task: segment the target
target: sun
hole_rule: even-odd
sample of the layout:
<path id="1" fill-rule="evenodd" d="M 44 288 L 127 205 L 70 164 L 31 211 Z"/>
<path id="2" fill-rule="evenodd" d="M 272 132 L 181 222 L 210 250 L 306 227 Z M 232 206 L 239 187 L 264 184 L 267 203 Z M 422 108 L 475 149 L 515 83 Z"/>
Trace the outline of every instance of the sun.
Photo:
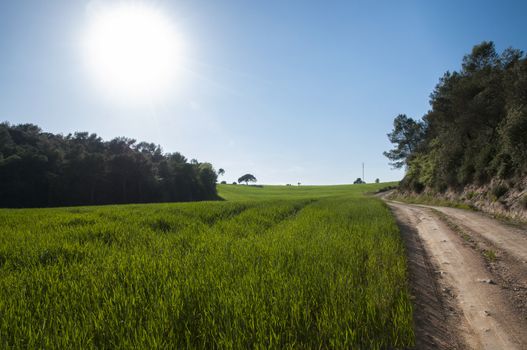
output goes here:
<path id="1" fill-rule="evenodd" d="M 130 3 L 122 2 L 118 4 L 103 6 L 92 11 L 84 37 L 83 54 L 91 76 L 96 82 L 99 89 L 104 91 L 109 96 L 122 98 L 131 102 L 139 100 L 152 100 L 161 97 L 167 93 L 176 78 L 176 74 L 181 57 L 181 40 L 171 20 L 160 9 L 138 2 Z"/>

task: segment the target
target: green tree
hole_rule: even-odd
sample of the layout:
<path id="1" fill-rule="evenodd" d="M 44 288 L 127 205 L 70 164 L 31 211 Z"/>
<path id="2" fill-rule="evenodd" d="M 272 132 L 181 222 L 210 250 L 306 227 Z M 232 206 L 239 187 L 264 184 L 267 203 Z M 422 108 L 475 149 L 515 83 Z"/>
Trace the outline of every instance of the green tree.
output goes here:
<path id="1" fill-rule="evenodd" d="M 210 193 L 214 193 L 216 185 L 217 179 L 217 175 L 211 163 L 200 163 L 198 167 L 198 178 L 200 182 L 200 187 L 204 190 L 204 194 Z"/>
<path id="2" fill-rule="evenodd" d="M 469 54 L 465 55 L 459 71 L 445 73 L 430 96 L 431 109 L 423 118 L 422 123 L 410 120 L 404 116 L 398 116 L 394 122 L 394 130 L 388 135 L 396 148 L 384 154 L 399 168 L 406 164 L 407 172 L 399 186 L 419 192 L 428 187 L 441 192 L 449 188 L 457 190 L 471 183 L 480 184 L 488 183 L 493 177 L 507 178 L 515 177 L 519 179 L 527 174 L 527 108 L 527 59 L 520 50 L 509 48 L 498 54 L 493 42 L 484 42 L 473 47 Z"/>
<path id="3" fill-rule="evenodd" d="M 391 162 L 390 164 L 395 168 L 400 168 L 407 164 L 408 161 L 411 156 L 418 148 L 424 137 L 424 124 L 416 121 L 403 114 L 399 114 L 394 120 L 394 127 L 391 133 L 387 134 L 390 142 L 394 144 L 395 148 L 389 151 L 383 153 Z"/>
<path id="4" fill-rule="evenodd" d="M 238 179 L 238 183 L 240 183 L 245 182 L 247 186 L 249 182 L 255 182 L 258 180 L 251 174 L 245 174 Z"/>
<path id="5" fill-rule="evenodd" d="M 79 132 L 65 136 L 44 132 L 38 126 L 30 124 L 12 125 L 8 123 L 0 123 L 0 207 L 35 207 L 96 204 L 202 200 L 217 198 L 216 187 L 217 174 L 209 163 L 189 162 L 179 153 L 163 154 L 161 147 L 152 143 L 143 142 L 137 143 L 132 139 L 121 137 L 106 142 L 95 134 Z"/>
<path id="6" fill-rule="evenodd" d="M 527 106 L 515 108 L 510 110 L 500 131 L 502 135 L 504 147 L 507 153 L 511 155 L 513 162 L 519 167 L 524 169 L 527 165 Z"/>

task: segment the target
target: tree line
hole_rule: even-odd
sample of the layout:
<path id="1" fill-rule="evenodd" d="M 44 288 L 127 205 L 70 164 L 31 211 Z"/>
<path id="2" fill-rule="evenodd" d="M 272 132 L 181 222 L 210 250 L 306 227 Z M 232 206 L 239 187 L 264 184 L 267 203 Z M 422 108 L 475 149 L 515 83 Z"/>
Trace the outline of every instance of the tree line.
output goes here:
<path id="1" fill-rule="evenodd" d="M 163 153 L 161 147 L 152 143 L 141 142 L 125 137 L 118 137 L 108 141 L 104 141 L 94 133 L 78 132 L 64 136 L 42 131 L 38 126 L 31 124 L 10 125 L 6 122 L 0 124 L 0 207 L 38 207 L 130 203 L 208 200 L 217 199 L 216 185 L 217 175 L 210 163 L 201 163 L 196 160 L 189 161 L 179 153 Z"/>
<path id="2" fill-rule="evenodd" d="M 423 116 L 422 120 L 415 120 L 403 114 L 395 118 L 393 131 L 387 135 L 395 147 L 384 154 L 391 160 L 391 164 L 397 168 L 406 167 L 406 175 L 400 184 L 402 188 L 420 192 L 426 188 L 443 191 L 449 188 L 459 189 L 469 184 L 486 184 L 494 178 L 513 179 L 527 175 L 527 58 L 521 50 L 509 48 L 498 54 L 493 42 L 483 42 L 473 48 L 471 53 L 464 56 L 460 70 L 445 73 L 430 96 L 431 110 Z"/>

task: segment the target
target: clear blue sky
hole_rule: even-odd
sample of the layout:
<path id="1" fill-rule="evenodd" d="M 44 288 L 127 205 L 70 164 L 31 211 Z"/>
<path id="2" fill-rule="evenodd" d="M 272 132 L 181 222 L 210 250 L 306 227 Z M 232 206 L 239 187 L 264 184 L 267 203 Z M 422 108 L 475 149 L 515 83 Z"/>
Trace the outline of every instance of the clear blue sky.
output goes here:
<path id="1" fill-rule="evenodd" d="M 65 134 L 76 131 L 95 132 L 106 139 L 122 136 L 158 143 L 168 152 L 179 151 L 189 158 L 210 162 L 226 170 L 225 180 L 232 181 L 247 172 L 253 173 L 261 183 L 284 183 L 325 184 L 349 183 L 361 176 L 361 162 L 366 162 L 366 181 L 379 177 L 383 181 L 401 179 L 403 172 L 391 170 L 382 152 L 390 148 L 385 134 L 391 130 L 393 118 L 401 112 L 418 119 L 429 109 L 428 96 L 444 71 L 458 69 L 462 58 L 474 45 L 484 40 L 493 40 L 500 51 L 509 46 L 527 50 L 527 1 L 277 1 L 145 0 L 165 12 L 177 27 L 186 44 L 185 57 L 177 85 L 166 99 L 149 104 L 117 103 L 101 95 L 91 82 L 79 52 L 79 40 L 86 24 L 87 7 L 94 1 L 43 0 L 0 1 L 0 121 L 37 124 L 47 131 Z"/>

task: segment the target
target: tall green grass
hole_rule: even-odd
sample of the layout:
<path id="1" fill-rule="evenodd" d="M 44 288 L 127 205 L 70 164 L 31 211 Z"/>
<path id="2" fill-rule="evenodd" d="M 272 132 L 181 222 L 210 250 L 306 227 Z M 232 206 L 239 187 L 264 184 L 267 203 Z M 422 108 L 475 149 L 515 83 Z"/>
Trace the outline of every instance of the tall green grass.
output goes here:
<path id="1" fill-rule="evenodd" d="M 382 349 L 387 348 L 403 348 L 413 343 L 412 312 L 406 282 L 406 266 L 403 248 L 396 225 L 385 205 L 380 200 L 360 196 L 365 188 L 341 188 L 339 194 L 327 195 L 324 189 L 289 199 L 288 188 L 282 194 L 256 200 L 252 192 L 243 200 L 244 192 L 253 188 L 237 188 L 239 200 L 180 204 L 136 205 L 0 211 L 0 348 L 346 348 Z"/>
<path id="2" fill-rule="evenodd" d="M 398 182 L 389 182 L 391 183 L 373 184 L 349 185 L 317 186 L 289 186 L 267 185 L 263 186 L 245 185 L 236 185 L 226 184 L 218 185 L 218 192 L 221 197 L 227 200 L 243 200 L 288 199 L 316 198 L 342 196 L 360 196 L 366 193 L 372 193 L 382 188 L 389 186 L 396 186 Z"/>

